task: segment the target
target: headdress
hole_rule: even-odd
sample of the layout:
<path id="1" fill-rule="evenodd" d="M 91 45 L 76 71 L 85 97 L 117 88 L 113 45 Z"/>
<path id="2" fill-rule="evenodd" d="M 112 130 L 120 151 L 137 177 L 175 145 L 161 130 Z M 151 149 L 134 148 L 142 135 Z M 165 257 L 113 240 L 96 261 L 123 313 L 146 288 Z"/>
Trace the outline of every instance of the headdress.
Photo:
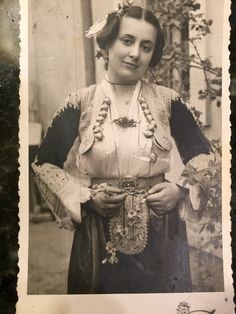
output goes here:
<path id="1" fill-rule="evenodd" d="M 95 37 L 102 32 L 103 29 L 107 22 L 107 17 L 108 19 L 109 14 L 114 13 L 118 16 L 120 17 L 124 14 L 125 10 L 133 4 L 133 1 L 125 1 L 121 4 L 118 4 L 118 8 L 110 13 L 109 13 L 104 17 L 100 20 L 94 23 L 89 29 L 90 30 L 85 31 L 85 35 L 87 38 L 91 38 Z"/>

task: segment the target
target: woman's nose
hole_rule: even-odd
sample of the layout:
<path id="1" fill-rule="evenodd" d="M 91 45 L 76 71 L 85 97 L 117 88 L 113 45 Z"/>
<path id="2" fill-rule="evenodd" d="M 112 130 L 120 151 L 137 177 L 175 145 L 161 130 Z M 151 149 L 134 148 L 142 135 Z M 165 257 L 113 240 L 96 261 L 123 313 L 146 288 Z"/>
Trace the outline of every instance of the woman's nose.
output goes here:
<path id="1" fill-rule="evenodd" d="M 132 57 L 134 59 L 138 59 L 139 55 L 139 46 L 138 44 L 134 44 L 134 46 L 133 44 L 131 48 L 130 46 L 130 54 L 129 52 L 130 57 Z"/>

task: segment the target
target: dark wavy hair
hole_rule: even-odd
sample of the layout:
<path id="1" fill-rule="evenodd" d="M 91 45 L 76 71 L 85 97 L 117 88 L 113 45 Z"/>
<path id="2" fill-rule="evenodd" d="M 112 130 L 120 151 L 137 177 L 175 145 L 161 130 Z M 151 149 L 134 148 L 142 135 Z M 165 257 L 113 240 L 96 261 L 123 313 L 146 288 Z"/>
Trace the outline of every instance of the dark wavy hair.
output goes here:
<path id="1" fill-rule="evenodd" d="M 100 34 L 96 38 L 99 48 L 103 50 L 107 49 L 114 41 L 117 37 L 119 32 L 120 23 L 123 16 L 129 17 L 137 19 L 142 19 L 149 23 L 155 27 L 157 31 L 157 35 L 156 42 L 153 53 L 152 58 L 149 65 L 151 67 L 155 67 L 160 61 L 162 55 L 164 44 L 164 39 L 163 32 L 161 28 L 160 24 L 156 16 L 150 11 L 146 9 L 142 8 L 138 6 L 128 6 L 124 8 L 122 15 L 119 15 L 115 12 L 110 13 L 107 18 L 107 22 L 104 28 Z"/>

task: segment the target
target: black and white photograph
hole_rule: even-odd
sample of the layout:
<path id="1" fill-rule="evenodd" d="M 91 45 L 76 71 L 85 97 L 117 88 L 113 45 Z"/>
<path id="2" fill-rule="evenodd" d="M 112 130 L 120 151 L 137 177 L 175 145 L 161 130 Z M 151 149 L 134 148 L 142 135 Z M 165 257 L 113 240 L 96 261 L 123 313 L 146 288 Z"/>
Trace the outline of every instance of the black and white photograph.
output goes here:
<path id="1" fill-rule="evenodd" d="M 229 165 L 230 159 L 229 142 L 230 138 L 228 80 L 228 33 L 229 0 L 150 0 L 122 1 L 72 0 L 65 2 L 59 0 L 27 1 L 21 0 L 21 9 L 25 16 L 21 22 L 21 64 L 24 68 L 21 74 L 23 114 L 21 127 L 22 153 L 21 187 L 24 189 L 20 204 L 24 211 L 20 212 L 20 252 L 19 299 L 17 313 L 77 313 L 78 308 L 83 313 L 166 313 L 233 313 L 233 289 L 231 269 L 230 234 L 230 182 Z"/>

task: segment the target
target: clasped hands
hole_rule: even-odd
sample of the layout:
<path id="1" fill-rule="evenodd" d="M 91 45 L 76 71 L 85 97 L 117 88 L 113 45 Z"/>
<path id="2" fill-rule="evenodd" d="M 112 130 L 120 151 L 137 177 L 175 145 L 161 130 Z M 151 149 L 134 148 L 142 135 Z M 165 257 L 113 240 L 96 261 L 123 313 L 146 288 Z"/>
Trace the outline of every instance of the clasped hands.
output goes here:
<path id="1" fill-rule="evenodd" d="M 158 216 L 163 215 L 167 213 L 173 209 L 176 205 L 185 195 L 185 189 L 173 183 L 167 181 L 156 184 L 147 192 L 146 200 L 148 207 L 150 207 Z"/>
<path id="2" fill-rule="evenodd" d="M 107 186 L 102 189 L 97 191 L 92 197 L 90 201 L 93 208 L 94 208 L 96 212 L 105 217 L 111 217 L 115 215 L 124 202 L 127 195 L 127 193 L 124 193 L 121 189 L 106 185 Z"/>
<path id="3" fill-rule="evenodd" d="M 164 181 L 155 185 L 147 192 L 145 196 L 147 204 L 154 212 L 160 216 L 172 210 L 179 201 L 183 198 L 185 194 L 185 190 L 177 185 L 173 183 Z M 105 189 L 97 192 L 94 195 L 90 201 L 92 205 L 96 212 L 105 217 L 111 217 L 115 215 L 124 202 L 127 195 L 123 190 L 107 185 Z"/>

